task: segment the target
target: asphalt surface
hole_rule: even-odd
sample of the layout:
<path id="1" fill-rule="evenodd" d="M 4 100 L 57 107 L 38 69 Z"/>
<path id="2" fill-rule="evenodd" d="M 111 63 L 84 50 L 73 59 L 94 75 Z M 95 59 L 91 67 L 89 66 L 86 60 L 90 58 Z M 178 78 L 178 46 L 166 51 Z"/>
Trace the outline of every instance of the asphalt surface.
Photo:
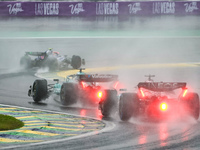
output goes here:
<path id="1" fill-rule="evenodd" d="M 1 45 L 0 49 L 1 55 L 0 71 L 2 75 L 0 77 L 0 103 L 9 105 L 13 105 L 62 112 L 79 115 L 83 112 L 85 116 L 101 119 L 97 109 L 95 108 L 83 107 L 79 104 L 67 107 L 62 105 L 51 98 L 39 104 L 34 103 L 27 95 L 28 88 L 36 78 L 33 71 L 21 71 L 19 64 L 19 60 L 25 51 L 43 51 L 50 47 L 62 53 L 71 56 L 75 53 L 86 59 L 86 68 L 94 68 L 93 72 L 114 73 L 119 75 L 122 87 L 126 87 L 131 90 L 135 87 L 138 82 L 146 80 L 144 75 L 149 74 L 156 74 L 155 81 L 183 81 L 187 82 L 190 88 L 200 94 L 199 87 L 200 80 L 199 77 L 199 49 L 200 45 L 198 32 L 200 28 L 199 17 L 173 18 L 175 17 L 159 17 L 153 19 L 139 18 L 122 21 L 111 18 L 107 19 L 83 20 L 79 18 L 69 19 L 50 18 L 28 19 L 20 26 L 22 18 L 13 18 L 7 19 L 0 23 L 2 33 L 0 41 Z M 91 136 L 52 143 L 23 147 L 19 149 L 199 149 L 199 143 L 200 133 L 199 120 L 196 121 L 189 117 L 181 120 L 168 120 L 164 122 L 150 122 L 144 119 L 132 119 L 128 122 L 124 122 L 120 121 L 117 111 L 109 118 L 102 118 L 102 119 L 115 124 L 115 128 L 109 131 Z M 87 36 L 88 30 L 96 34 Z M 126 35 L 129 31 L 134 34 L 131 37 Z M 48 70 L 37 70 L 39 74 Z M 158 35 L 149 35 L 155 31 Z M 62 34 L 64 33 L 72 33 L 70 36 Z M 135 34 L 141 32 L 138 31 L 143 31 L 141 35 Z M 51 31 L 55 31 L 55 38 Z M 102 36 L 102 31 L 107 34 Z M 31 35 L 34 31 L 37 35 Z M 118 32 L 114 34 L 113 29 Z M 100 69 L 102 66 L 107 69 Z M 17 32 L 20 28 L 21 33 Z M 189 63 L 193 65 L 184 65 Z M 56 32 L 57 30 L 62 32 Z"/>
<path id="2" fill-rule="evenodd" d="M 198 139 L 199 135 L 197 131 L 199 130 L 199 123 L 194 120 L 190 118 L 186 118 L 183 120 L 171 120 L 164 122 L 149 122 L 146 120 L 139 120 L 133 119 L 129 122 L 122 122 L 119 118 L 117 112 L 112 115 L 112 118 L 104 118 L 102 119 L 115 124 L 115 128 L 112 130 L 91 136 L 80 138 L 74 140 L 58 141 L 51 143 L 51 141 L 47 144 L 27 146 L 25 144 L 19 149 L 61 149 L 65 148 L 70 149 L 156 149 L 154 148 L 163 149 L 170 148 L 177 149 L 194 148 L 198 149 L 199 144 Z M 64 112 L 79 115 L 94 117 L 101 120 L 98 110 L 94 108 L 83 108 L 78 105 L 67 107 L 61 105 L 57 102 L 50 98 L 42 103 L 38 104 L 34 103 L 31 98 L 27 97 L 27 93 L 28 81 L 25 80 L 34 81 L 35 77 L 19 73 L 17 77 L 15 73 L 11 78 L 11 74 L 8 78 L 2 77 L 0 81 L 2 86 L 0 96 L 1 94 L 1 103 L 19 106 L 23 106 L 31 108 L 47 110 L 52 110 L 60 112 Z"/>

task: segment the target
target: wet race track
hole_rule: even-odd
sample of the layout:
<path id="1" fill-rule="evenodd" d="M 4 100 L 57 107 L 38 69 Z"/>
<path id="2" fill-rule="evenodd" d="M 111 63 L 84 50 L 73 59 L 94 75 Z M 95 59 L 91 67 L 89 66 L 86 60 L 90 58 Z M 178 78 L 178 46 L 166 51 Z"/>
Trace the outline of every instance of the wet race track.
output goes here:
<path id="1" fill-rule="evenodd" d="M 33 145 L 29 142 L 21 143 L 3 142 L 2 138 L 9 138 L 5 132 L 0 133 L 0 149 L 16 149 L 21 145 L 20 149 L 143 149 L 199 149 L 200 144 L 200 123 L 189 117 L 180 120 L 176 119 L 167 120 L 163 122 L 150 122 L 145 119 L 137 119 L 133 118 L 128 122 L 121 122 L 117 111 L 112 114 L 111 118 L 103 118 L 97 108 L 83 107 L 78 104 L 71 106 L 62 106 L 59 102 L 55 101 L 51 98 L 39 104 L 34 103 L 32 99 L 27 96 L 27 92 L 29 87 L 36 78 L 35 73 L 54 78 L 58 73 L 53 73 L 49 74 L 46 69 L 24 71 L 19 66 L 19 59 L 23 56 L 25 51 L 44 51 L 50 48 L 68 56 L 79 55 L 86 60 L 86 64 L 85 69 L 90 68 L 92 73 L 111 73 L 118 74 L 121 85 L 131 90 L 136 86 L 138 82 L 146 80 L 144 75 L 151 74 L 156 75 L 155 81 L 163 81 L 186 82 L 191 89 L 200 94 L 200 80 L 199 76 L 200 72 L 200 53 L 199 49 L 200 45 L 200 24 L 199 17 L 174 17 L 164 16 L 166 17 L 144 18 L 128 18 L 124 19 L 114 17 L 85 19 L 81 18 L 12 18 L 4 19 L 0 23 L 0 46 L 0 50 L 1 54 L 0 59 L 0 103 L 7 106 L 1 106 L 0 113 L 5 113 L 9 110 L 3 107 L 10 107 L 19 106 L 16 111 L 25 111 L 29 112 L 26 108 L 32 108 L 36 111 L 52 111 L 50 112 L 45 112 L 54 114 L 59 112 L 66 116 L 65 121 L 67 121 L 67 115 L 71 114 L 77 117 L 89 117 L 88 120 L 95 118 L 102 121 L 97 129 L 95 126 L 95 132 L 91 131 L 92 134 L 87 135 L 83 137 L 74 135 L 69 138 L 65 135 L 63 139 L 57 137 L 53 138 L 46 137 L 48 142 L 35 141 Z M 51 126 L 59 128 L 66 128 L 62 123 L 62 126 L 55 123 Z M 30 134 L 28 140 L 34 140 L 36 136 L 47 136 L 45 135 L 35 135 L 31 137 Z M 19 137 L 13 136 L 12 139 L 18 138 L 23 135 L 18 134 Z M 74 134 L 84 135 L 85 134 L 74 132 Z M 83 125 L 80 119 L 78 125 Z M 59 74 L 62 79 L 63 72 Z M 69 134 L 67 131 L 63 134 Z M 27 121 L 35 121 L 33 120 L 24 120 Z M 46 119 L 43 123 L 47 123 Z"/>

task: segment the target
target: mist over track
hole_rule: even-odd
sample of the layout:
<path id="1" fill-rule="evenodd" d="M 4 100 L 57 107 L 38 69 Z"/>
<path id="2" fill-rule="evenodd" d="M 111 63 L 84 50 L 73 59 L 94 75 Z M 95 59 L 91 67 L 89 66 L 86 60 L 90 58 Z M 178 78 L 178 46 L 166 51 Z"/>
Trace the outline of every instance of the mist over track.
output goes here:
<path id="1" fill-rule="evenodd" d="M 75 18 L 60 18 L 56 17 L 48 18 L 4 18 L 0 23 L 0 46 L 0 103 L 5 104 L 56 111 L 78 115 L 84 114 L 86 116 L 98 118 L 99 117 L 97 108 L 83 108 L 79 105 L 69 106 L 63 106 L 51 98 L 39 104 L 34 103 L 32 99 L 27 96 L 27 92 L 29 87 L 37 77 L 34 77 L 35 69 L 30 72 L 20 70 L 19 61 L 26 51 L 44 51 L 50 48 L 68 56 L 79 55 L 86 60 L 86 64 L 85 68 L 110 68 L 118 67 L 118 69 L 107 69 L 101 73 L 111 73 L 118 74 L 120 81 L 124 86 L 131 90 L 135 87 L 138 82 L 146 80 L 144 75 L 149 74 L 156 74 L 155 81 L 183 81 L 187 82 L 188 86 L 199 94 L 200 73 L 199 64 L 200 53 L 199 49 L 200 45 L 200 21 L 199 16 L 178 17 L 170 16 L 163 16 L 151 18 L 141 17 L 143 18 L 134 17 L 123 19 L 116 17 L 103 17 L 86 19 L 77 17 Z M 133 119 L 129 122 L 121 122 L 117 112 L 110 118 L 105 119 L 116 125 L 114 129 L 110 131 L 89 137 L 73 140 L 59 142 L 52 144 L 50 143 L 42 145 L 22 148 L 23 149 L 119 149 L 199 149 L 199 140 L 200 134 L 199 119 L 197 122 L 189 118 L 178 121 L 168 121 L 161 123 L 148 122 L 144 120 L 139 120 Z M 193 64 L 191 65 L 178 65 L 176 64 Z"/>

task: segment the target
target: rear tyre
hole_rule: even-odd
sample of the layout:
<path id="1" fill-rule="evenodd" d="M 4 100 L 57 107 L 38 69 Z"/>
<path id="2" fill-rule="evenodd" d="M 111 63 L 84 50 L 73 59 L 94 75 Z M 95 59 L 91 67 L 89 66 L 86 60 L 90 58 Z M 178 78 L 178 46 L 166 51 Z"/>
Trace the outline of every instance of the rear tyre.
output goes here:
<path id="1" fill-rule="evenodd" d="M 183 105 L 185 109 L 188 113 L 190 115 L 195 119 L 198 120 L 199 116 L 199 108 L 200 110 L 199 101 L 199 95 L 196 93 L 188 93 L 187 92 L 186 97 L 181 97 L 181 102 Z"/>
<path id="2" fill-rule="evenodd" d="M 103 116 L 105 117 L 109 117 L 110 116 L 113 109 L 116 105 L 117 101 L 117 91 L 115 90 L 105 90 L 103 97 L 105 98 L 101 99 L 100 104 L 99 102 L 99 107 Z"/>
<path id="3" fill-rule="evenodd" d="M 72 65 L 73 69 L 77 69 L 81 67 L 81 57 L 79 56 L 73 55 L 72 58 L 71 63 L 71 67 Z"/>
<path id="4" fill-rule="evenodd" d="M 121 120 L 123 121 L 127 121 L 133 116 L 135 116 L 135 118 L 138 114 L 138 109 L 139 111 L 138 105 L 139 107 L 139 101 L 138 97 L 136 93 L 122 93 L 120 97 L 119 106 L 119 115 Z"/>
<path id="5" fill-rule="evenodd" d="M 49 56 L 46 61 L 45 64 L 49 69 L 51 71 L 55 71 L 59 69 L 59 67 L 58 62 L 56 58 L 52 56 Z"/>
<path id="6" fill-rule="evenodd" d="M 33 84 L 33 100 L 36 102 L 38 102 L 42 100 L 47 98 L 47 81 L 44 79 L 40 80 L 35 80 Z"/>
<path id="7" fill-rule="evenodd" d="M 76 85 L 72 83 L 63 83 L 62 88 L 61 86 L 60 99 L 62 104 L 64 105 L 68 105 L 76 103 L 77 99 L 77 85 Z"/>
<path id="8" fill-rule="evenodd" d="M 32 67 L 32 61 L 30 57 L 28 56 L 23 56 L 20 60 L 20 67 L 21 65 L 24 69 L 28 69 Z"/>

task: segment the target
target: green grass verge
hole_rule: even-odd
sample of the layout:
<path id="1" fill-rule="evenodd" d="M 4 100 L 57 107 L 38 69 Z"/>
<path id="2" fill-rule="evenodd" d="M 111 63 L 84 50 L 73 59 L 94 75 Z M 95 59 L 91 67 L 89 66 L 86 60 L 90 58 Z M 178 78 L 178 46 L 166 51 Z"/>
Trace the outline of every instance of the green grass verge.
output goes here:
<path id="1" fill-rule="evenodd" d="M 25 125 L 24 124 L 22 121 L 18 120 L 15 118 L 11 116 L 0 114 L 0 131 L 6 130 L 10 130 L 19 128 Z"/>

